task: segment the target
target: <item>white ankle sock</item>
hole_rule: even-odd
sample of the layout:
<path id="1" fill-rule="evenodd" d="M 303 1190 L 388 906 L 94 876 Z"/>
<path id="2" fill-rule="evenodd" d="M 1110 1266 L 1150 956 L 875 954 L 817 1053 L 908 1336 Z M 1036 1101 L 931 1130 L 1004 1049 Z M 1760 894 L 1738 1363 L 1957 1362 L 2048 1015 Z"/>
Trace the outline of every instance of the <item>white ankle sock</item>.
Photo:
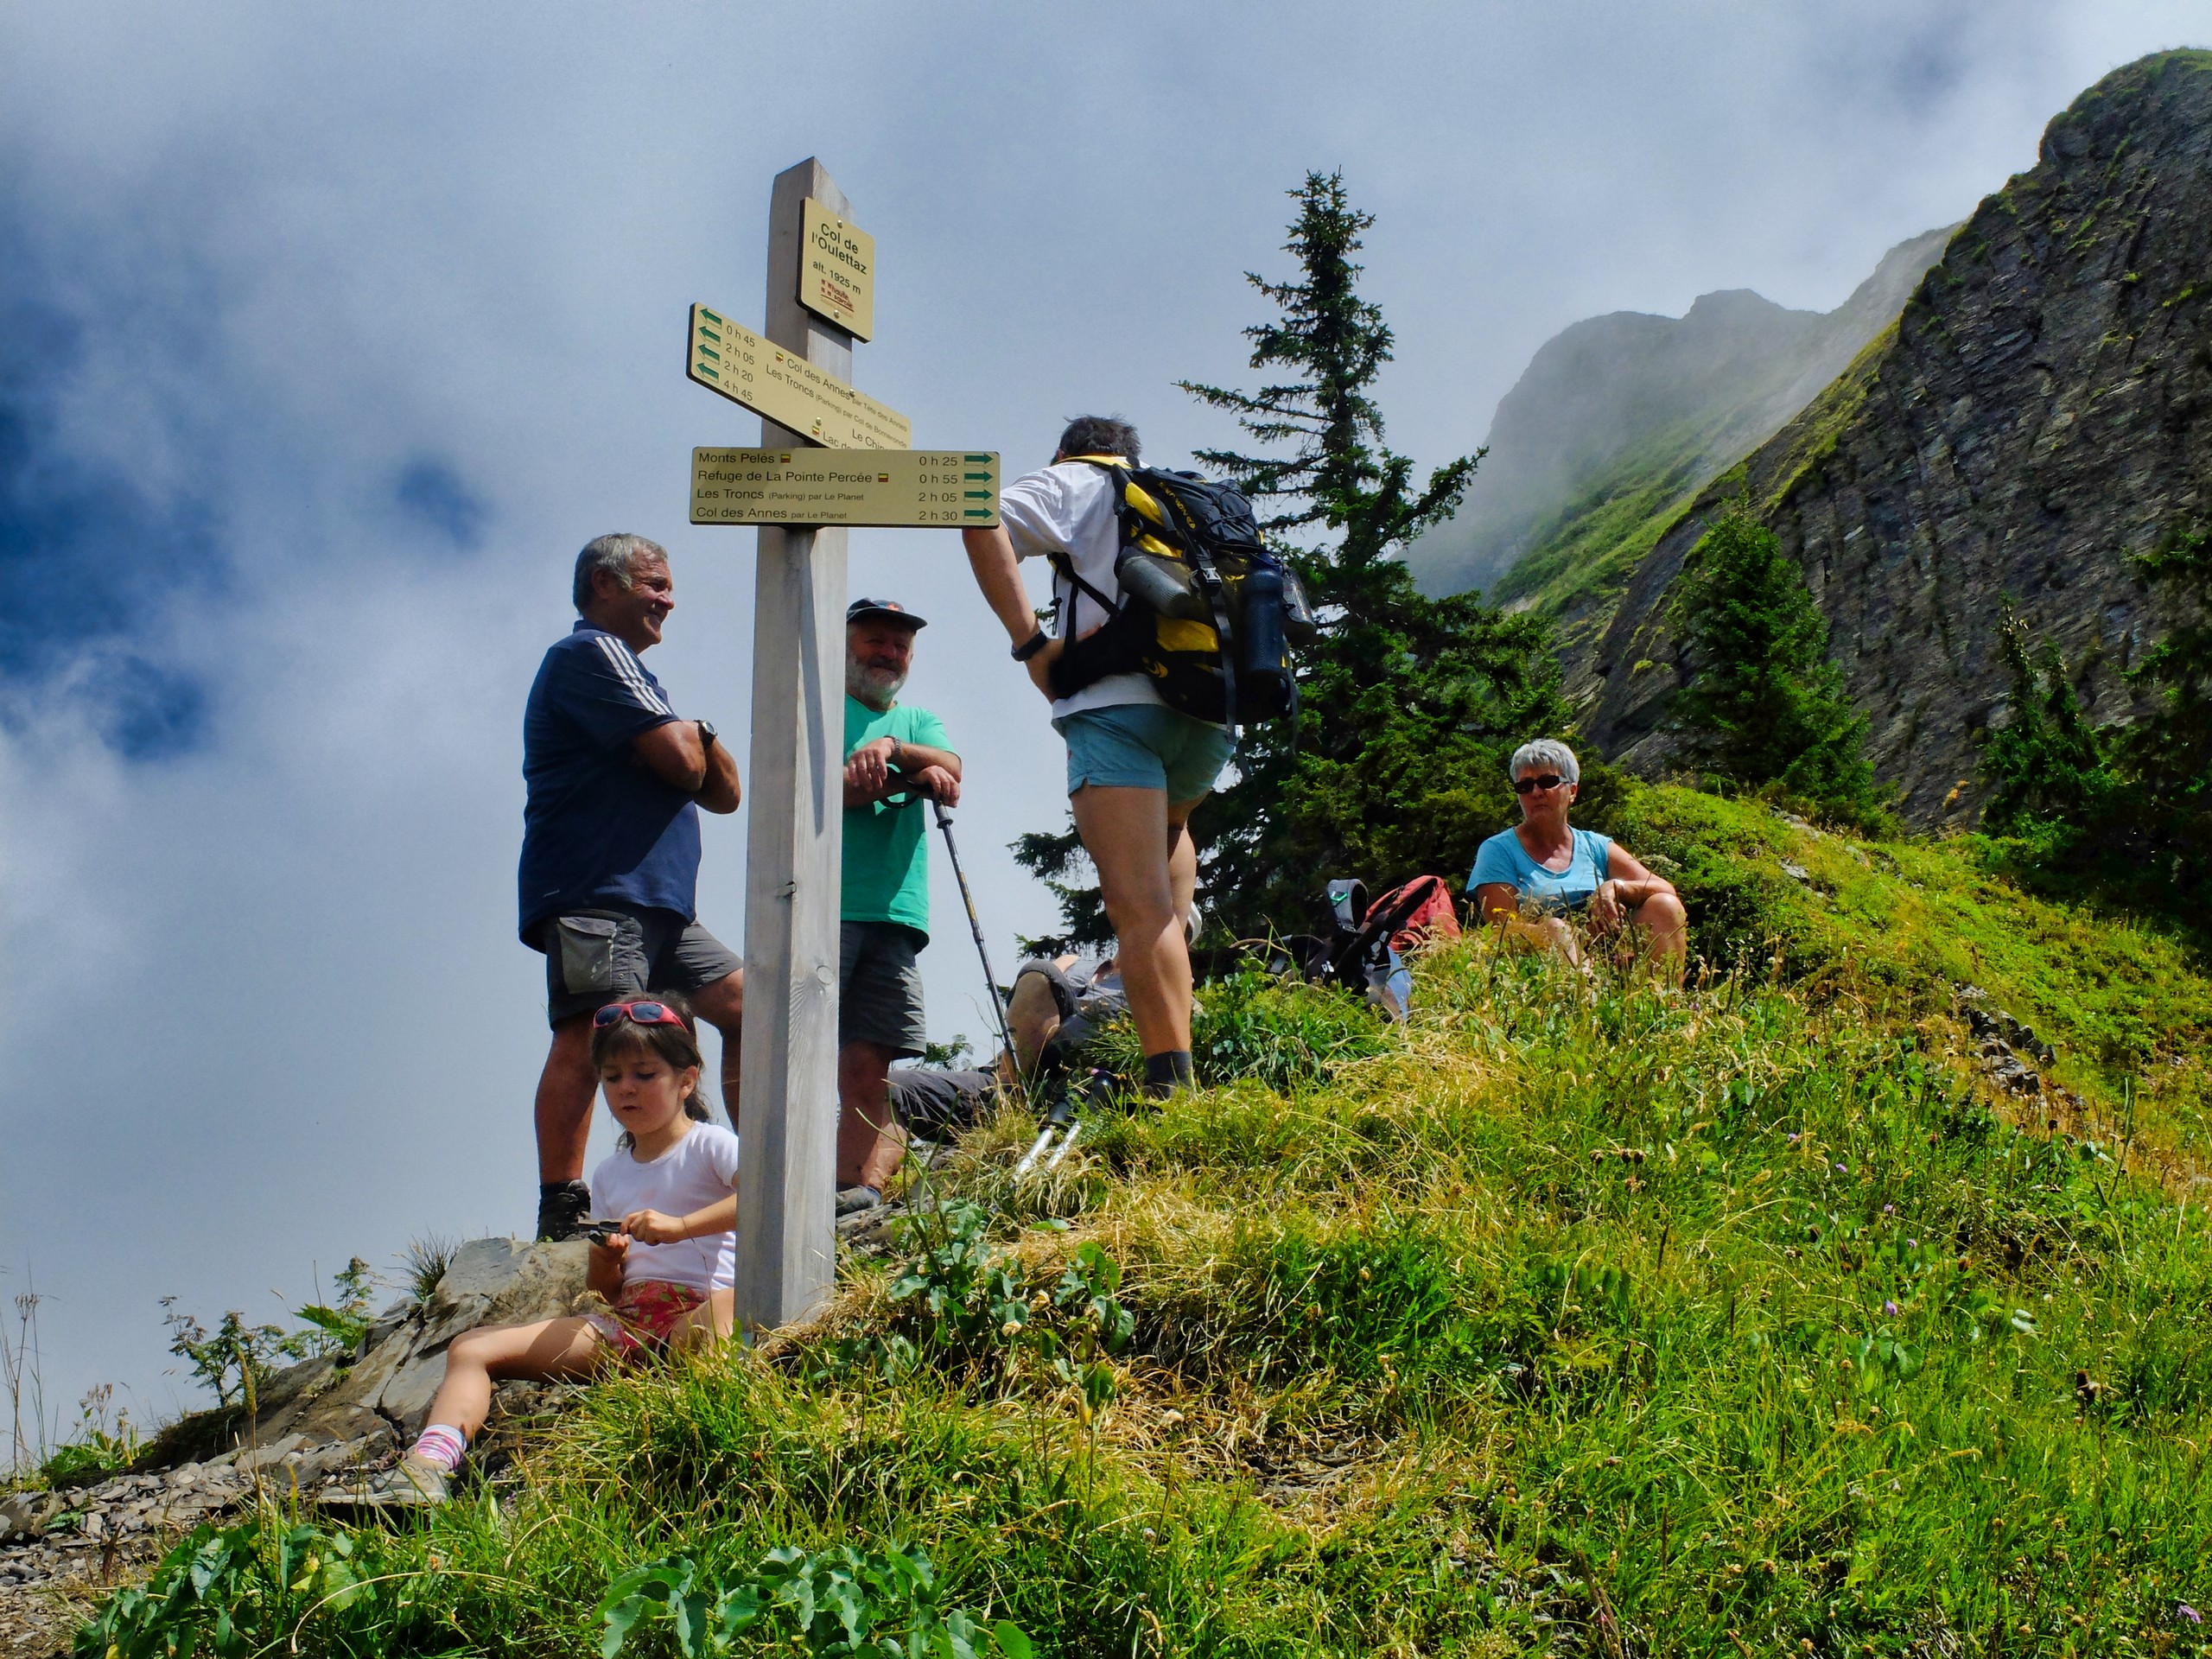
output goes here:
<path id="1" fill-rule="evenodd" d="M 455 1471 L 465 1456 L 467 1443 L 457 1427 L 432 1423 L 424 1429 L 412 1450 L 410 1455 L 437 1466 L 448 1474 Z"/>

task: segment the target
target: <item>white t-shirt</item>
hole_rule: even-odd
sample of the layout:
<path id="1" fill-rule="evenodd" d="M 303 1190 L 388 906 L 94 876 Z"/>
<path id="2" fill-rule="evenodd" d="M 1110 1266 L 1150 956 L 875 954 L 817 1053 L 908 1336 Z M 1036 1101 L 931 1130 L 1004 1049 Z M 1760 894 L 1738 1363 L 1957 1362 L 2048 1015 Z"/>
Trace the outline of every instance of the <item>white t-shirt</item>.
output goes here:
<path id="1" fill-rule="evenodd" d="M 1112 481 L 1106 471 L 1094 463 L 1061 462 L 1020 478 L 1001 490 L 1001 518 L 1018 558 L 1065 553 L 1077 575 L 1092 588 L 1120 602 L 1115 566 L 1120 542 Z M 1132 671 L 1106 677 L 1052 705 L 1055 719 L 1090 709 L 1161 702 L 1147 677 Z M 1084 637 L 1103 625 L 1107 616 L 1098 603 L 1054 572 L 1053 594 L 1060 604 L 1061 636 L 1071 639 Z"/>
<path id="2" fill-rule="evenodd" d="M 694 1121 L 688 1133 L 658 1159 L 641 1162 L 632 1149 L 617 1149 L 594 1171 L 589 1180 L 594 1216 L 614 1220 L 641 1209 L 653 1209 L 672 1217 L 685 1216 L 728 1196 L 734 1187 L 739 1161 L 739 1137 L 726 1127 Z M 632 1241 L 624 1256 L 625 1283 L 652 1279 L 706 1291 L 734 1287 L 734 1235 L 727 1231 L 660 1246 Z"/>

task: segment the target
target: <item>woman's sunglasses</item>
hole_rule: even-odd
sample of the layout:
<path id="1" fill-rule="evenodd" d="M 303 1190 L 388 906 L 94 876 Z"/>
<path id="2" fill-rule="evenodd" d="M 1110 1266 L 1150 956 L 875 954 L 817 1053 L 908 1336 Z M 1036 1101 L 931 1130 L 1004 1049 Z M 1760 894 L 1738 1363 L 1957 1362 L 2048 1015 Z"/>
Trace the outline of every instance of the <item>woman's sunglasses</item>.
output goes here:
<path id="1" fill-rule="evenodd" d="M 1559 774 L 1552 773 L 1516 779 L 1513 783 L 1514 791 L 1519 795 L 1525 795 L 1538 790 L 1548 791 L 1556 788 L 1566 780 Z"/>
<path id="2" fill-rule="evenodd" d="M 594 1028 L 607 1028 L 626 1019 L 639 1026 L 665 1025 L 689 1031 L 681 1016 L 670 1005 L 656 1001 L 639 1001 L 610 1004 L 597 1010 L 592 1018 Z"/>

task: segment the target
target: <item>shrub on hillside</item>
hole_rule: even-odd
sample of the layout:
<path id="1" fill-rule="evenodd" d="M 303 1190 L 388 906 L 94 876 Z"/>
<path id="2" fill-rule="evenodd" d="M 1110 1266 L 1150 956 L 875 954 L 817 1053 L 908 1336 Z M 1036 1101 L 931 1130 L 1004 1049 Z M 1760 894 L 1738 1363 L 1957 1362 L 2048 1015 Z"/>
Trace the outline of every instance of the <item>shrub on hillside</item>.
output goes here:
<path id="1" fill-rule="evenodd" d="M 2008 619 L 2000 636 L 2011 677 L 2008 718 L 1985 738 L 1981 768 L 1992 791 L 1982 817 L 1986 830 L 2018 842 L 2016 863 L 2040 879 L 2071 887 L 2088 884 L 2144 908 L 2193 914 L 2212 846 L 2212 535 L 2201 526 L 2177 532 L 2133 562 L 2145 581 L 2158 585 L 2182 618 L 2124 674 L 2127 683 L 2154 694 L 2150 711 L 2140 720 L 2091 724 L 2056 645 L 2034 641 L 2019 619 Z"/>
<path id="2" fill-rule="evenodd" d="M 1688 678 L 1670 710 L 1673 722 L 1687 735 L 1694 758 L 1717 777 L 1736 784 L 1772 788 L 1818 806 L 1831 817 L 1870 826 L 1880 820 L 1882 803 L 1861 747 L 1868 723 L 1847 698 L 1840 671 L 1827 657 L 1827 626 L 1796 563 L 1785 554 L 1773 532 L 1745 515 L 1735 512 L 1719 519 L 1691 551 L 1676 588 L 1672 613 L 1687 645 Z"/>

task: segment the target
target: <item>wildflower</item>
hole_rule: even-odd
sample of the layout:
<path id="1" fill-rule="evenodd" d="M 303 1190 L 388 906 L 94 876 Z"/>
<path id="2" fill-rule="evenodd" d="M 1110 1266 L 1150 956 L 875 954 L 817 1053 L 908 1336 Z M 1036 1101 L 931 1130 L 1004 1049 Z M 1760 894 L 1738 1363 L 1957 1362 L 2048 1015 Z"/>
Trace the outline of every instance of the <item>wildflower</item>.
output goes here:
<path id="1" fill-rule="evenodd" d="M 1787 1137 L 1788 1143 L 1796 1144 L 1801 1140 L 1801 1135 L 1797 1132 L 1790 1132 Z"/>
<path id="2" fill-rule="evenodd" d="M 2187 1618 L 2193 1624 L 2202 1624 L 2202 1616 L 2195 1609 L 2186 1603 L 2177 1603 L 2177 1614 Z"/>
<path id="3" fill-rule="evenodd" d="M 1891 1204 L 1885 1204 L 1882 1208 L 1882 1212 L 1886 1215 L 1895 1215 L 1895 1206 Z"/>
<path id="4" fill-rule="evenodd" d="M 1916 1250 L 1919 1247 L 1919 1243 L 1916 1238 L 1908 1238 L 1906 1244 L 1908 1249 Z"/>
<path id="5" fill-rule="evenodd" d="M 1894 1300 L 1885 1300 L 1883 1305 L 1883 1310 L 1885 1315 L 1895 1317 L 1900 1313 L 1899 1306 Z"/>

